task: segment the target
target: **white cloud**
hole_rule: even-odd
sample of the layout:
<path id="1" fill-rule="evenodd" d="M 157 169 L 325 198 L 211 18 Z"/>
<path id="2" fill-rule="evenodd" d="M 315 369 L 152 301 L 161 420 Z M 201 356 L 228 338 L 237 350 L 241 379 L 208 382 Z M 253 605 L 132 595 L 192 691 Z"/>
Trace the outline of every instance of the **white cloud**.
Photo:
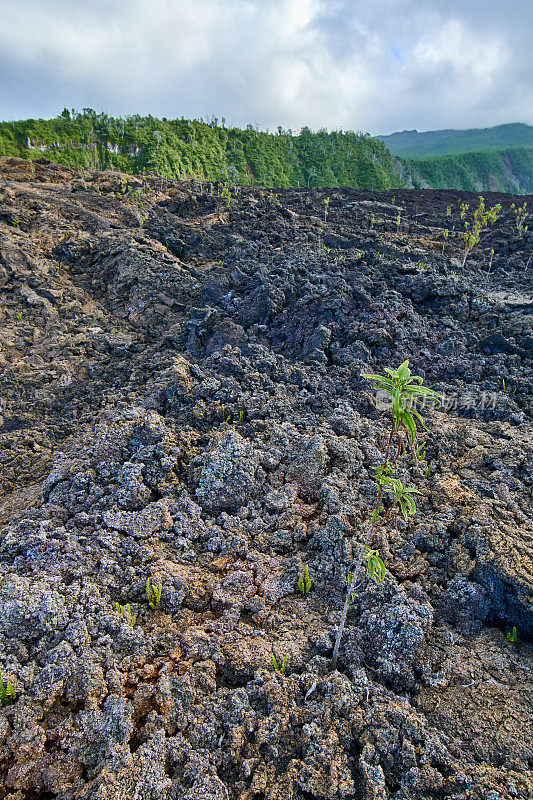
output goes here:
<path id="1" fill-rule="evenodd" d="M 74 3 L 63 0 L 0 0 L 0 64 L 6 79 L 0 82 L 0 115 L 4 117 L 53 115 L 66 106 L 104 108 L 110 113 L 151 113 L 168 116 L 205 116 L 212 112 L 240 125 L 252 121 L 264 127 L 280 124 L 297 129 L 303 125 L 350 128 L 384 132 L 405 128 L 482 126 L 517 120 L 533 122 L 533 101 L 529 79 L 530 47 L 525 34 L 533 5 L 508 0 L 505 8 L 492 0 L 447 0 L 236 0 L 86 0 Z"/>

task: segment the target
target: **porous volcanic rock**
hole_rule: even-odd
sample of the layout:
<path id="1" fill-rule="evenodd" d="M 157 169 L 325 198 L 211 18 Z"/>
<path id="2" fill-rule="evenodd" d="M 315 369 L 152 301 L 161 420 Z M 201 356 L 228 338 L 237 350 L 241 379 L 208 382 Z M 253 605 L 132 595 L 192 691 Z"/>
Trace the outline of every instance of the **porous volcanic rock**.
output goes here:
<path id="1" fill-rule="evenodd" d="M 511 196 L 485 194 L 486 205 L 503 204 L 500 217 L 462 267 L 460 202 L 477 203 L 476 195 L 450 191 L 357 192 L 349 189 L 264 191 L 251 187 L 233 189 L 229 207 L 218 186 L 93 171 L 78 174 L 44 161 L 0 160 L 0 671 L 16 690 L 15 702 L 0 708 L 0 800 L 496 800 L 526 800 L 533 795 L 532 651 L 533 535 L 531 522 L 532 302 L 530 290 L 532 234 L 515 230 Z M 374 468 L 381 462 L 388 420 L 364 375 L 405 361 L 446 399 L 441 409 L 426 409 L 425 463 L 406 456 L 400 478 L 419 489 L 417 516 L 378 528 L 370 544 L 380 551 L 388 571 L 382 584 L 364 576 L 350 607 L 336 670 L 330 663 L 350 566 L 357 557 L 375 499 Z M 312 588 L 304 597 L 296 584 L 307 564 Z M 160 603 L 148 604 L 147 583 L 161 589 Z"/>

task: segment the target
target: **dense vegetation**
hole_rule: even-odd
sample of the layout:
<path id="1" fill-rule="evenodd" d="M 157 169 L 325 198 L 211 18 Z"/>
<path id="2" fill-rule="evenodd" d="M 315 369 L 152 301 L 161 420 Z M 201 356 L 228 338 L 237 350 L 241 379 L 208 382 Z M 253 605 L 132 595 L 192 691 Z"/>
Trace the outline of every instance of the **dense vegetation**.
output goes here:
<path id="1" fill-rule="evenodd" d="M 514 123 L 482 129 L 426 131 L 422 132 L 414 130 L 398 132 L 390 135 L 376 137 L 384 142 L 390 151 L 395 155 L 404 158 L 425 158 L 471 152 L 477 153 L 492 150 L 506 150 L 519 147 L 533 147 L 533 127 L 523 124 Z"/>
<path id="2" fill-rule="evenodd" d="M 533 148 L 516 148 L 508 150 L 458 154 L 424 159 L 403 159 L 404 168 L 416 188 L 427 187 L 442 189 L 446 188 L 472 191 L 498 191 L 525 194 L 533 193 Z"/>
<path id="3" fill-rule="evenodd" d="M 390 153 L 382 142 L 363 133 L 315 131 L 305 128 L 297 135 L 279 128 L 276 134 L 256 130 L 250 124 L 246 130 L 225 127 L 224 121 L 173 120 L 137 115 L 124 118 L 115 118 L 86 109 L 79 113 L 65 109 L 60 116 L 51 120 L 35 119 L 0 123 L 0 156 L 15 156 L 32 159 L 45 158 L 69 167 L 111 168 L 134 174 L 153 171 L 169 178 L 193 176 L 209 180 L 226 180 L 233 184 L 257 184 L 268 187 L 313 186 L 348 186 L 361 189 L 388 189 L 404 186 L 399 171 Z"/>
<path id="4" fill-rule="evenodd" d="M 533 146 L 508 148 L 510 142 L 533 144 L 533 128 L 525 125 L 506 125 L 486 130 L 417 132 L 408 130 L 388 137 L 374 138 L 361 133 L 303 129 L 297 134 L 279 127 L 276 133 L 260 131 L 250 125 L 245 129 L 229 128 L 215 118 L 210 121 L 132 116 L 118 119 L 86 108 L 79 112 L 64 110 L 61 115 L 51 120 L 35 119 L 0 123 L 0 156 L 16 156 L 35 160 L 43 157 L 72 168 L 116 169 L 131 174 L 156 173 L 172 179 L 193 176 L 203 180 L 222 180 L 241 185 L 257 184 L 265 187 L 344 186 L 368 190 L 382 190 L 400 188 L 411 181 L 415 187 L 450 188 L 479 191 L 492 190 L 519 193 L 533 192 Z M 454 150 L 454 154 L 420 158 L 424 154 L 447 152 L 446 148 Z M 482 145 L 483 152 L 465 152 L 475 144 Z M 491 149 L 495 143 L 503 144 L 501 150 Z M 401 157 L 401 162 L 390 153 L 388 148 Z M 404 157 L 415 151 L 417 158 Z"/>

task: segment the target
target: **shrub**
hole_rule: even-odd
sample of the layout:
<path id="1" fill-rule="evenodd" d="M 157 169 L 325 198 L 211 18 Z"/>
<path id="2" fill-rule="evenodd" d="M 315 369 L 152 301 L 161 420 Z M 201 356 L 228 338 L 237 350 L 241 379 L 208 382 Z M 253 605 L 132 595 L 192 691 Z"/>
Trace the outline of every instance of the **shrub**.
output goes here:
<path id="1" fill-rule="evenodd" d="M 377 496 L 374 508 L 370 516 L 370 525 L 354 567 L 351 572 L 344 605 L 333 651 L 332 666 L 336 666 L 341 639 L 349 607 L 354 601 L 359 573 L 364 562 L 370 577 L 375 580 L 383 580 L 385 576 L 385 567 L 377 550 L 372 550 L 368 546 L 372 536 L 376 529 L 391 518 L 398 508 L 405 520 L 416 512 L 415 495 L 419 493 L 417 489 L 405 486 L 393 473 L 401 455 L 410 450 L 417 464 L 420 449 L 416 447 L 417 424 L 425 427 L 420 411 L 426 402 L 436 403 L 440 400 L 438 393 L 422 385 L 424 380 L 419 376 L 412 375 L 407 359 L 396 370 L 385 368 L 385 375 L 367 374 L 362 376 L 372 381 L 376 390 L 385 394 L 390 399 L 391 420 L 385 454 L 382 464 L 375 469 L 375 476 L 377 483 Z M 392 503 L 387 512 L 383 503 L 385 493 L 391 496 Z M 391 462 L 395 451 L 394 466 Z"/>
<path id="2" fill-rule="evenodd" d="M 484 198 L 479 195 L 479 205 L 475 210 L 470 221 L 466 219 L 467 213 L 469 209 L 469 205 L 465 203 L 461 203 L 461 210 L 460 215 L 464 222 L 465 231 L 463 237 L 465 248 L 463 256 L 462 267 L 464 267 L 468 256 L 474 248 L 479 242 L 483 231 L 496 221 L 501 210 L 501 205 L 497 204 L 486 211 L 485 207 Z"/>
<path id="3" fill-rule="evenodd" d="M 527 203 L 525 200 L 522 206 L 518 206 L 514 203 L 510 206 L 513 214 L 515 218 L 515 226 L 518 236 L 522 236 L 522 234 L 528 232 L 528 227 L 526 223 L 528 215 L 527 208 Z"/>

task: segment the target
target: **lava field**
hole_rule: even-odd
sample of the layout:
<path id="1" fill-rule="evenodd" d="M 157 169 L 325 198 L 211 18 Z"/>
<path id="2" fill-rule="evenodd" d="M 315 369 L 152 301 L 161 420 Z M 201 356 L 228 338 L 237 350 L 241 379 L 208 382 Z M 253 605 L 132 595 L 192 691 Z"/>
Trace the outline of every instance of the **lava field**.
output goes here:
<path id="1" fill-rule="evenodd" d="M 2 158 L 0 167 L 0 697 L 0 800 L 527 800 L 533 796 L 533 559 L 531 425 L 533 198 L 484 193 L 486 207 L 501 204 L 501 213 L 462 266 L 464 222 L 460 203 L 476 208 L 478 195 L 453 191 L 407 190 L 374 193 L 343 189 L 266 190 L 186 182 L 95 171 L 75 172 L 49 162 Z M 376 496 L 375 469 L 381 462 L 390 416 L 363 375 L 397 367 L 408 358 L 412 372 L 444 397 L 441 407 L 424 410 L 423 461 L 405 454 L 398 469 L 404 483 L 417 488 L 417 513 L 376 527 L 371 543 L 386 564 L 385 580 L 375 582 L 366 574 L 350 607 L 336 670 L 330 664 L 351 565 L 360 551 Z M 526 202 L 530 231 L 518 229 L 513 205 Z M 296 585 L 307 565 L 312 586 L 306 595 Z"/>

